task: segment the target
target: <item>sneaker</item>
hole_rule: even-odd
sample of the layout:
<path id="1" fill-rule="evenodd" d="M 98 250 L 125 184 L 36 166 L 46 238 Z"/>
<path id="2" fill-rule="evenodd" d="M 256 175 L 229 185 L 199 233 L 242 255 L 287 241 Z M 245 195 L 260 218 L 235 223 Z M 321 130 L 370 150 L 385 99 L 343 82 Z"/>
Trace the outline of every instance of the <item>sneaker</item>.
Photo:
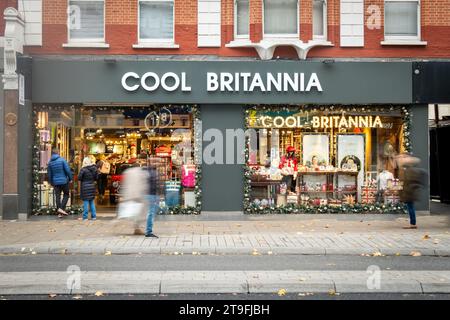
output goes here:
<path id="1" fill-rule="evenodd" d="M 87 222 L 89 220 L 87 219 L 82 219 L 83 222 Z"/>
<path id="2" fill-rule="evenodd" d="M 90 220 L 95 221 L 96 221 L 96 218 L 93 218 Z"/>
<path id="3" fill-rule="evenodd" d="M 58 218 L 61 218 L 64 217 L 60 214 L 58 214 Z"/>
<path id="4" fill-rule="evenodd" d="M 57 210 L 58 213 L 64 215 L 64 216 L 68 216 L 68 213 L 60 208 Z"/>
<path id="5" fill-rule="evenodd" d="M 147 237 L 155 238 L 159 238 L 159 237 L 152 233 L 148 233 L 150 234 L 146 234 L 145 237 L 146 237 L 149 238 Z"/>

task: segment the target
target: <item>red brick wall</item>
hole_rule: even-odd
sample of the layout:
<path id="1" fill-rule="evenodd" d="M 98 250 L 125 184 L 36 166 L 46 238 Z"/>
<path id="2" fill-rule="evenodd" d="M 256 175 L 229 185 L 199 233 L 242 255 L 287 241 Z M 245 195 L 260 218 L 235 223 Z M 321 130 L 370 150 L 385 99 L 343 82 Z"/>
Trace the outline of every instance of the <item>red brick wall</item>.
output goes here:
<path id="1" fill-rule="evenodd" d="M 17 0 L 0 0 L 0 36 L 2 36 L 4 35 L 5 23 L 3 17 L 4 10 L 9 7 L 12 7 L 17 8 Z"/>
<path id="2" fill-rule="evenodd" d="M 180 45 L 180 49 L 133 49 L 132 45 L 137 43 L 137 0 L 106 0 L 106 41 L 110 45 L 110 49 L 75 49 L 63 48 L 62 44 L 67 42 L 66 13 L 67 0 L 43 0 L 43 47 L 27 47 L 27 52 L 31 54 L 190 54 L 209 54 L 227 56 L 257 56 L 255 49 L 244 49 L 228 48 L 224 46 L 234 38 L 234 0 L 222 0 L 222 46 L 218 48 L 197 48 L 197 0 L 175 0 L 175 42 Z M 328 39 L 333 43 L 335 47 L 321 47 L 312 49 L 308 57 L 424 57 L 437 58 L 450 57 L 450 0 L 422 0 L 421 16 L 422 14 L 422 40 L 427 41 L 428 46 L 383 46 L 379 43 L 385 38 L 383 28 L 371 30 L 365 24 L 365 48 L 340 48 L 340 0 L 328 0 Z M 262 0 L 250 0 L 250 39 L 256 43 L 263 38 Z M 312 38 L 312 0 L 300 0 L 300 40 L 307 41 Z M 384 0 L 365 0 L 365 23 L 371 15 L 366 10 L 371 5 L 378 5 L 381 10 L 381 18 L 383 18 L 383 8 Z M 297 57 L 294 49 L 290 48 L 278 48 L 274 56 L 287 57 Z"/>

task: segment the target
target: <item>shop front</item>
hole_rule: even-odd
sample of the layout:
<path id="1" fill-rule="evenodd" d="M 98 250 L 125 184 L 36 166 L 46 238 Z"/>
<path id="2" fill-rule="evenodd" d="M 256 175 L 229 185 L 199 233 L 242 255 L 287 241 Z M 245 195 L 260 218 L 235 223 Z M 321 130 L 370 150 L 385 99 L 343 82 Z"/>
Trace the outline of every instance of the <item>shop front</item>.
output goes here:
<path id="1" fill-rule="evenodd" d="M 245 211 L 252 213 L 276 212 L 283 213 L 311 212 L 329 213 L 352 212 L 403 212 L 403 206 L 400 202 L 399 192 L 402 188 L 399 169 L 396 165 L 395 156 L 404 152 L 411 152 L 410 127 L 410 112 L 407 107 L 389 106 L 280 106 L 250 106 L 246 111 L 248 133 L 246 174 Z"/>
<path id="2" fill-rule="evenodd" d="M 158 163 L 163 187 L 176 192 L 175 198 L 162 197 L 161 204 L 167 214 L 196 213 L 203 211 L 243 211 L 247 213 L 282 213 L 401 212 L 403 207 L 397 195 L 402 186 L 393 159 L 396 154 L 406 151 L 412 152 L 423 160 L 421 166 L 428 171 L 427 106 L 413 104 L 412 97 L 413 64 L 406 62 L 372 62 L 230 61 L 191 61 L 117 60 L 34 57 L 32 65 L 32 94 L 27 97 L 21 120 L 33 129 L 33 135 L 21 134 L 19 149 L 34 145 L 31 159 L 18 157 L 25 184 L 33 185 L 32 191 L 23 190 L 19 197 L 29 204 L 19 209 L 25 213 L 51 214 L 54 204 L 52 188 L 47 182 L 46 165 L 51 147 L 58 147 L 76 176 L 82 157 L 91 156 L 98 163 L 107 163 L 97 184 L 96 202 L 101 212 L 114 213 L 117 205 L 122 173 L 130 166 Z M 241 144 L 228 135 L 229 130 L 247 131 L 244 150 L 238 148 Z M 73 180 L 71 202 L 74 212 L 80 203 L 77 181 Z M 428 190 L 424 190 L 422 199 L 417 204 L 419 211 L 428 211 Z M 239 162 L 239 153 L 245 156 L 245 162 Z M 234 157 L 227 157 L 231 147 Z M 204 161 L 212 154 L 214 161 Z"/>
<path id="3" fill-rule="evenodd" d="M 195 119 L 198 115 L 197 107 L 193 105 L 175 105 L 121 106 L 109 107 L 101 106 L 67 105 L 49 104 L 51 105 L 34 105 L 33 112 L 35 123 L 35 133 L 33 163 L 33 214 L 52 214 L 56 205 L 53 188 L 48 181 L 47 165 L 51 158 L 53 148 L 57 148 L 61 157 L 67 160 L 74 177 L 70 187 L 70 196 L 68 204 L 73 214 L 81 211 L 80 186 L 78 179 L 84 157 L 90 157 L 97 166 L 99 171 L 95 201 L 99 215 L 114 214 L 120 199 L 120 190 L 125 171 L 129 168 L 137 166 L 144 167 L 151 165 L 156 167 L 158 174 L 158 190 L 161 195 L 160 205 L 163 211 L 169 213 L 199 213 L 199 196 L 197 183 L 200 175 L 194 160 L 195 141 L 194 128 Z"/>

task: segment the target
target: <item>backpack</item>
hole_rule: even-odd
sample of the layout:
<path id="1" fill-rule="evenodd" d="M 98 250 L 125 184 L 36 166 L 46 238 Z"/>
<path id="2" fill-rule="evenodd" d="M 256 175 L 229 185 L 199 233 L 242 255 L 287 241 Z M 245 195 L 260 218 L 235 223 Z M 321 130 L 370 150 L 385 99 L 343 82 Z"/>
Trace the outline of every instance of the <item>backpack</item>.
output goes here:
<path id="1" fill-rule="evenodd" d="M 102 160 L 102 164 L 100 168 L 100 172 L 103 174 L 109 174 L 110 172 L 110 167 L 111 167 L 109 162 L 103 161 Z"/>

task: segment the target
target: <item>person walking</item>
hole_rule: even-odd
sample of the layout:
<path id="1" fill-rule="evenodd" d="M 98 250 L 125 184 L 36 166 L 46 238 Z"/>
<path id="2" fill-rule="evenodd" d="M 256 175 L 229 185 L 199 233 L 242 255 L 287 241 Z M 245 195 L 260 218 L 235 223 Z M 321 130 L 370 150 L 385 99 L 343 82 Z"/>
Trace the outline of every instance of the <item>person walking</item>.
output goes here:
<path id="1" fill-rule="evenodd" d="M 68 164 L 66 160 L 59 155 L 59 151 L 56 147 L 52 151 L 52 155 L 47 167 L 48 179 L 49 183 L 53 186 L 54 190 L 55 197 L 58 217 L 66 216 L 69 214 L 65 211 L 69 198 L 69 185 L 72 180 L 72 173 Z M 63 193 L 63 198 L 61 202 L 61 193 Z"/>
<path id="2" fill-rule="evenodd" d="M 148 179 L 147 172 L 141 168 L 136 162 L 133 167 L 126 169 L 123 174 L 123 179 L 120 186 L 120 201 L 118 211 L 118 218 L 122 218 L 124 217 L 134 221 L 134 235 L 145 235 L 145 231 L 142 229 L 148 214 L 148 206 L 147 195 L 149 194 L 148 187 Z"/>
<path id="3" fill-rule="evenodd" d="M 400 193 L 400 201 L 406 204 L 410 219 L 410 225 L 403 228 L 405 229 L 417 229 L 416 214 L 414 202 L 419 199 L 421 190 L 424 188 L 426 181 L 426 171 L 416 166 L 420 163 L 420 158 L 414 157 L 407 153 L 404 153 L 396 157 L 396 160 L 399 171 L 400 180 L 403 181 L 403 188 Z"/>
<path id="4" fill-rule="evenodd" d="M 92 161 L 90 157 L 85 157 L 83 161 L 82 168 L 79 173 L 78 178 L 81 184 L 80 192 L 80 196 L 83 201 L 83 208 L 84 206 L 83 215 L 83 221 L 88 220 L 88 213 L 90 208 L 92 220 L 96 220 L 96 210 L 94 201 L 96 193 L 96 187 L 95 183 L 98 178 L 98 169 L 96 165 Z"/>
<path id="5" fill-rule="evenodd" d="M 158 238 L 153 232 L 154 219 L 160 208 L 159 202 L 160 202 L 161 187 L 159 183 L 159 177 L 157 169 L 155 165 L 150 165 L 145 169 L 147 170 L 148 184 L 148 193 L 146 197 L 148 205 L 147 224 L 146 226 L 145 237 L 149 237 Z"/>

